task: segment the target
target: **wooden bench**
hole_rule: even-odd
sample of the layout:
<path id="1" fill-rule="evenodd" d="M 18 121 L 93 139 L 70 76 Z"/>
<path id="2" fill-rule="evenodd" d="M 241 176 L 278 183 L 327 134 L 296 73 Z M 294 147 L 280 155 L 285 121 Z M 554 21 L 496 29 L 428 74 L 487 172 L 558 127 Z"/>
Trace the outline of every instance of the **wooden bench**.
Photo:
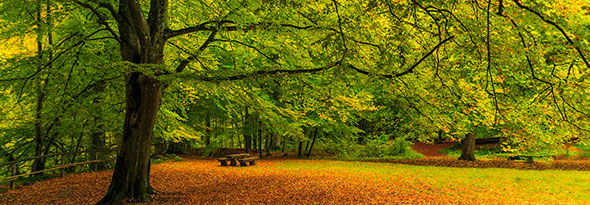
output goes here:
<path id="1" fill-rule="evenodd" d="M 228 166 L 228 162 L 231 160 L 227 158 L 217 158 L 217 159 L 221 164 L 221 166 Z"/>
<path id="2" fill-rule="evenodd" d="M 509 157 L 508 155 L 508 160 L 513 160 L 511 161 L 518 160 L 524 160 L 528 163 L 533 163 L 534 161 L 533 157 L 541 158 L 550 157 L 554 157 L 552 156 L 547 156 L 543 155 L 539 156 L 533 155 L 510 155 Z"/>
<path id="3" fill-rule="evenodd" d="M 257 157 L 249 157 L 247 158 L 243 158 L 238 160 L 240 164 L 240 166 L 249 166 L 256 165 L 256 161 L 255 160 L 259 158 Z"/>

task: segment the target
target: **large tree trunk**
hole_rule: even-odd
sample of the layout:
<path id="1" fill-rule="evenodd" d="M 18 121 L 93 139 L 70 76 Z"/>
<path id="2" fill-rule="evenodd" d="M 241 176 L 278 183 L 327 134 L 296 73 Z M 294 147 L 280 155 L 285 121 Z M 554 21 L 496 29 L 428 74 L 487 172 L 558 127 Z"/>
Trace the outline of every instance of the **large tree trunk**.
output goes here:
<path id="1" fill-rule="evenodd" d="M 126 75 L 126 108 L 122 142 L 118 153 L 114 171 L 109 189 L 99 204 L 120 204 L 122 199 L 126 198 L 139 201 L 147 201 L 155 191 L 150 185 L 149 181 L 150 163 L 150 150 L 153 134 L 153 129 L 162 98 L 163 84 L 154 78 L 136 71 Z M 152 0 L 148 20 L 144 16 L 138 1 L 130 0 L 119 0 L 119 15 L 122 21 L 119 21 L 120 47 L 123 60 L 136 64 L 149 64 L 155 73 L 162 73 L 162 69 L 154 65 L 164 65 L 163 51 L 166 39 L 165 34 L 168 18 L 168 0 Z"/>
<path id="2" fill-rule="evenodd" d="M 475 141 L 476 137 L 475 134 L 469 133 L 465 136 L 467 137 L 462 141 L 462 153 L 460 157 L 458 158 L 459 160 L 474 161 L 476 160 L 474 155 L 475 147 Z"/>
<path id="3" fill-rule="evenodd" d="M 149 184 L 149 170 L 150 164 L 149 160 L 151 143 L 154 125 L 162 97 L 161 85 L 158 81 L 150 77 L 142 75 L 138 73 L 134 73 L 127 77 L 127 104 L 122 145 L 117 157 L 115 168 L 109 190 L 99 204 L 106 203 L 104 204 L 119 203 L 124 198 L 128 197 L 140 201 L 148 201 L 149 195 L 154 193 Z"/>

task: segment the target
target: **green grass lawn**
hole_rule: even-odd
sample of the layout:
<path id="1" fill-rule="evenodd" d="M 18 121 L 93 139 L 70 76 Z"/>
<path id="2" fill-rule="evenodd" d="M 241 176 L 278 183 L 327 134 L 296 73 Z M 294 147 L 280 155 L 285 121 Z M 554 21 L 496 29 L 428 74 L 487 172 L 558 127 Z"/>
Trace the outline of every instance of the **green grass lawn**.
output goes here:
<path id="1" fill-rule="evenodd" d="M 402 165 L 385 163 L 351 162 L 325 161 L 318 162 L 300 161 L 287 161 L 280 164 L 275 168 L 289 170 L 329 171 L 340 173 L 346 173 L 352 176 L 365 176 L 367 179 L 371 178 L 388 181 L 393 180 L 400 180 L 415 187 L 421 192 L 442 194 L 459 199 L 480 201 L 486 203 L 545 203 L 549 204 L 558 203 L 590 203 L 590 173 L 581 171 L 541 170 L 526 170 L 491 168 L 457 168 Z M 419 188 L 426 184 L 423 190 Z"/>

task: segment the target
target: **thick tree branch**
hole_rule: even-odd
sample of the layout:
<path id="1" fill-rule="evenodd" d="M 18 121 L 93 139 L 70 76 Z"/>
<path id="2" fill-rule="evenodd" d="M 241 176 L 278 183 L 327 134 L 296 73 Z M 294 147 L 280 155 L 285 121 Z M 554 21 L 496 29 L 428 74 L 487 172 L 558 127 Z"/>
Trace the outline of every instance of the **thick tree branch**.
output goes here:
<path id="1" fill-rule="evenodd" d="M 228 81 L 239 80 L 248 78 L 256 76 L 267 75 L 290 74 L 294 74 L 313 73 L 320 72 L 340 65 L 337 61 L 336 63 L 326 66 L 313 69 L 306 69 L 288 70 L 284 69 L 272 70 L 262 70 L 246 74 L 243 74 L 231 76 L 222 77 L 224 76 L 214 77 L 204 77 L 199 79 L 199 80 L 204 81 Z"/>
<path id="2" fill-rule="evenodd" d="M 119 36 L 118 35 L 112 28 L 108 23 L 106 18 L 95 8 L 89 4 L 77 0 L 73 0 L 75 3 L 85 8 L 90 10 L 92 13 L 98 17 L 98 23 L 104 26 L 119 43 L 121 43 L 122 42 Z"/>
<path id="3" fill-rule="evenodd" d="M 390 79 L 396 77 L 400 77 L 407 74 L 412 73 L 415 68 L 423 62 L 426 58 L 430 56 L 441 46 L 445 43 L 453 39 L 455 37 L 453 36 L 450 37 L 442 41 L 438 44 L 420 59 L 409 68 L 406 70 L 400 73 L 394 74 L 374 74 L 376 75 Z M 358 72 L 362 74 L 368 75 L 372 75 L 373 74 L 369 72 L 352 65 L 349 65 L 349 67 Z"/>
<path id="4" fill-rule="evenodd" d="M 498 115 L 500 111 L 498 104 L 497 95 L 495 88 L 495 84 L 493 78 L 491 70 L 492 64 L 491 46 L 490 43 L 491 39 L 490 34 L 491 21 L 490 20 L 491 4 L 491 0 L 489 0 L 486 12 L 486 40 L 487 62 L 487 74 L 489 77 L 487 82 L 486 80 L 486 86 L 485 90 L 490 94 L 493 96 L 494 104 L 495 108 L 494 121 L 494 125 L 496 125 L 498 121 Z M 487 90 L 487 86 L 489 82 L 491 84 L 492 92 L 490 93 Z"/>
<path id="5" fill-rule="evenodd" d="M 266 54 L 259 49 L 254 46 L 250 45 L 247 44 L 240 41 L 234 40 L 215 39 L 213 41 L 225 42 L 232 43 L 236 43 L 249 48 L 253 49 L 258 53 L 279 66 L 283 65 L 277 61 L 276 60 L 277 57 L 273 55 L 272 57 L 267 54 Z"/>
<path id="6" fill-rule="evenodd" d="M 122 19 L 121 17 L 116 10 L 113 5 L 108 3 L 102 2 L 100 2 L 99 5 L 100 7 L 105 8 L 109 11 L 112 16 L 118 23 L 122 23 Z"/>
<path id="7" fill-rule="evenodd" d="M 239 27 L 234 25 L 227 26 L 226 24 L 235 24 L 235 22 L 231 20 L 222 20 L 218 21 L 208 21 L 197 25 L 175 30 L 168 29 L 166 37 L 167 39 L 182 35 L 203 31 L 211 31 L 215 30 L 220 31 L 227 31 L 248 30 L 252 30 L 256 28 L 263 27 L 268 27 L 274 24 L 273 23 L 263 22 L 247 24 L 243 27 Z M 299 26 L 291 24 L 278 24 L 282 27 L 295 29 L 299 30 L 318 29 L 323 29 L 330 30 L 334 31 L 335 29 L 316 26 Z"/>
<path id="8" fill-rule="evenodd" d="M 181 61 L 179 66 L 176 68 L 175 72 L 178 73 L 182 72 L 191 61 L 196 60 L 199 56 L 209 45 L 209 44 L 213 42 L 216 35 L 218 31 L 214 29 L 206 40 L 199 48 L 196 54 L 193 55 Z"/>
<path id="9" fill-rule="evenodd" d="M 168 27 L 168 0 L 151 0 L 151 4 L 148 18 L 148 22 L 150 29 L 150 34 L 152 38 L 152 41 L 159 40 L 165 40 L 166 35 L 166 30 Z"/>
<path id="10" fill-rule="evenodd" d="M 214 25 L 221 26 L 228 23 L 233 23 L 233 21 L 223 20 L 221 21 L 210 21 L 204 22 L 198 25 L 176 30 L 168 30 L 166 37 L 167 39 L 186 34 L 202 31 L 210 31 L 217 30 L 215 26 L 211 26 Z"/>

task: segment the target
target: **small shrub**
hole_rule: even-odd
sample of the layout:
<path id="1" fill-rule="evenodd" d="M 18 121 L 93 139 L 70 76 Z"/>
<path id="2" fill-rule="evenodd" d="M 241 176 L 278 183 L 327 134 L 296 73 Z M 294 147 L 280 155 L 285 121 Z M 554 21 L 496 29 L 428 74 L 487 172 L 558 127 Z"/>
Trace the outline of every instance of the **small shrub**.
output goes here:
<path id="1" fill-rule="evenodd" d="M 380 136 L 370 136 L 366 137 L 366 145 L 362 146 L 358 145 L 355 143 L 342 143 L 339 147 L 340 154 L 337 157 L 344 160 L 357 160 L 380 159 L 411 159 L 424 157 L 422 154 L 418 153 L 410 147 L 414 144 L 403 137 L 399 137 L 394 140 L 389 140 L 389 135 L 382 135 Z"/>
<path id="2" fill-rule="evenodd" d="M 167 161 L 169 160 L 180 161 L 184 161 L 184 159 L 174 154 L 166 154 L 162 155 L 157 155 L 151 159 L 151 163 L 154 164 L 162 163 Z"/>
<path id="3" fill-rule="evenodd" d="M 455 143 L 451 146 L 443 149 L 439 151 L 439 153 L 443 153 L 448 154 L 458 151 L 460 152 L 462 147 L 462 146 L 459 142 Z"/>
<path id="4" fill-rule="evenodd" d="M 205 147 L 203 151 L 202 157 L 206 157 L 213 156 L 217 150 L 218 148 L 217 144 L 215 143 L 211 143 Z"/>
<path id="5" fill-rule="evenodd" d="M 400 138 L 396 138 L 390 146 L 389 144 L 389 155 L 395 156 L 398 155 L 402 155 L 406 153 L 411 153 L 409 152 L 415 151 L 410 147 L 414 144 L 404 138 L 398 137 Z"/>
<path id="6" fill-rule="evenodd" d="M 590 152 L 590 145 L 586 145 L 578 143 L 577 143 L 572 146 L 576 147 L 576 148 L 581 151 Z"/>
<path id="7" fill-rule="evenodd" d="M 388 155 L 390 151 L 390 145 L 383 138 L 385 137 L 381 136 L 373 139 L 368 139 L 365 146 L 362 149 L 360 153 L 361 153 L 361 157 L 384 157 Z"/>
<path id="8" fill-rule="evenodd" d="M 361 152 L 360 146 L 355 143 L 347 141 L 342 141 L 336 145 L 334 151 L 336 154 L 335 156 L 340 159 L 347 160 L 357 160 Z"/>

